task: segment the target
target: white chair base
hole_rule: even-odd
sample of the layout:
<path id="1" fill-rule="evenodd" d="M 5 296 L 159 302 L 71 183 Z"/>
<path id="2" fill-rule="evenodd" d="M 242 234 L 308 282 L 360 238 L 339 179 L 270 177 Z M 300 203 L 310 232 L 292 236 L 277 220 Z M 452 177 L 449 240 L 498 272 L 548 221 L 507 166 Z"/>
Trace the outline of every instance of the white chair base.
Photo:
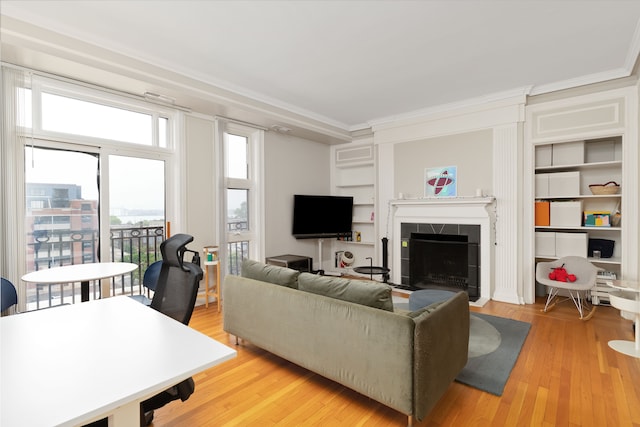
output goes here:
<path id="1" fill-rule="evenodd" d="M 571 299 L 578 310 L 581 320 L 587 320 L 591 318 L 595 311 L 596 307 L 587 301 L 586 295 L 588 295 L 589 291 L 575 291 L 567 290 L 570 296 L 563 299 L 558 295 L 560 290 L 559 288 L 553 288 L 549 287 L 549 292 L 545 306 L 543 310 L 545 313 L 554 308 L 557 303 L 565 302 Z"/>

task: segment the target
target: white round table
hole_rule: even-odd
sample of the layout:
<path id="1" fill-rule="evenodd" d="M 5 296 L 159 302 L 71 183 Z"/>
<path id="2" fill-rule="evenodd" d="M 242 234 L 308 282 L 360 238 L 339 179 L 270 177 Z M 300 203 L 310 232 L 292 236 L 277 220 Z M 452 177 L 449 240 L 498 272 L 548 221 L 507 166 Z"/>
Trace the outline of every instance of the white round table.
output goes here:
<path id="1" fill-rule="evenodd" d="M 31 272 L 22 276 L 22 280 L 29 283 L 50 284 L 59 284 L 81 282 L 81 302 L 89 301 L 89 281 L 112 277 L 128 273 L 138 268 L 137 264 L 121 262 L 105 262 L 103 263 L 88 263 L 62 266 Z"/>
<path id="2" fill-rule="evenodd" d="M 635 318 L 635 341 L 621 340 L 613 340 L 608 343 L 611 348 L 619 352 L 633 357 L 640 358 L 640 282 L 627 281 L 623 280 L 606 281 L 606 284 L 617 290 L 609 293 L 610 301 L 612 306 L 626 312 L 634 313 Z"/>

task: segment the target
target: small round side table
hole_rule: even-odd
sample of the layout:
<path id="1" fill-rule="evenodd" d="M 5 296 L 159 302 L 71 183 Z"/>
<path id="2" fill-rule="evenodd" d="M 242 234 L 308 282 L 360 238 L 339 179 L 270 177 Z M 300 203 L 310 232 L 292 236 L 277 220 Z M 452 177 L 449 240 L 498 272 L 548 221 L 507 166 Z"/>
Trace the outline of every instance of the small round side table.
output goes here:
<path id="1" fill-rule="evenodd" d="M 619 340 L 613 340 L 608 343 L 611 348 L 622 353 L 633 357 L 640 358 L 640 282 L 636 282 L 623 280 L 606 281 L 606 284 L 617 289 L 609 294 L 611 305 L 620 310 L 633 313 L 635 317 L 635 341 Z"/>

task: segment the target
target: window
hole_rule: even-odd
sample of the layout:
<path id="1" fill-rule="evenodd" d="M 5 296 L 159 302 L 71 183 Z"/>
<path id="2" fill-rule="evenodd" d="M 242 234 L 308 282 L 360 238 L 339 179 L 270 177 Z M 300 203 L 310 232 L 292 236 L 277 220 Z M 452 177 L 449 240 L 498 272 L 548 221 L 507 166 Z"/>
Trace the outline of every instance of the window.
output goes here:
<path id="1" fill-rule="evenodd" d="M 98 233 L 98 211 L 88 212 L 82 207 L 91 199 L 96 207 L 99 193 L 95 177 L 98 166 L 98 156 L 91 153 L 77 152 L 28 146 L 24 148 L 25 156 L 25 176 L 26 194 L 40 194 L 41 200 L 37 204 L 26 200 L 25 236 L 26 268 L 28 272 L 59 266 L 98 261 L 97 245 Z M 26 284 L 26 309 L 35 309 L 70 302 L 76 289 L 73 285 L 55 286 L 50 285 Z M 91 247 L 92 251 L 86 252 L 85 247 Z M 61 167 L 61 165 L 73 165 L 73 167 Z"/>
<path id="2" fill-rule="evenodd" d="M 111 294 L 134 294 L 142 292 L 142 278 L 147 266 L 160 258 L 159 245 L 164 239 L 167 198 L 173 197 L 175 192 L 166 190 L 166 171 L 177 165 L 174 138 L 178 112 L 167 108 L 39 76 L 33 76 L 31 80 L 21 80 L 10 100 L 15 110 L 10 143 L 21 151 L 24 191 L 24 217 L 20 219 L 23 236 L 15 239 L 24 247 L 20 256 L 27 272 L 63 265 L 103 261 L 127 261 L 137 263 L 141 268 L 130 274 L 112 280 Z M 79 300 L 79 284 L 53 286 L 29 285 L 23 284 L 27 297 L 19 310 L 30 310 Z M 99 298 L 103 290 L 98 281 L 92 283 L 92 298 Z M 179 205 L 172 201 L 171 206 Z"/>
<path id="3" fill-rule="evenodd" d="M 128 102 L 124 99 L 57 81 L 42 77 L 35 77 L 31 88 L 17 87 L 18 116 L 16 118 L 17 125 L 32 130 L 34 134 L 82 137 L 81 141 L 85 143 L 91 138 L 153 147 L 170 148 L 172 116 L 176 113 L 140 102 Z M 39 114 L 33 114 L 34 109 L 38 110 Z"/>
<path id="4" fill-rule="evenodd" d="M 249 258 L 262 259 L 262 207 L 260 155 L 261 153 L 262 131 L 250 127 L 227 123 L 223 137 L 225 196 L 225 203 L 226 211 L 224 217 L 227 246 L 227 274 L 239 274 L 242 260 Z"/>
<path id="5" fill-rule="evenodd" d="M 76 99 L 65 96 L 42 92 L 42 130 L 47 131 L 85 136 L 146 145 L 152 145 L 152 115 Z M 89 120 L 77 120 L 80 113 L 82 118 L 89 118 Z M 115 123 L 120 124 L 114 127 Z"/>

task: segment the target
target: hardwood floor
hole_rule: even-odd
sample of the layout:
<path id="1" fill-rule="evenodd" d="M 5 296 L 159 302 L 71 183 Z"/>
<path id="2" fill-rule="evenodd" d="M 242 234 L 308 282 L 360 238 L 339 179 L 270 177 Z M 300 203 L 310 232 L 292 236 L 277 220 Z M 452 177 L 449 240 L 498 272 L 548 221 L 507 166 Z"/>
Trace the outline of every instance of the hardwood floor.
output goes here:
<path id="1" fill-rule="evenodd" d="M 593 318 L 586 322 L 580 320 L 571 302 L 560 304 L 550 313 L 542 313 L 543 300 L 539 300 L 536 304 L 521 306 L 490 301 L 484 308 L 471 307 L 471 311 L 506 317 L 531 323 L 532 327 L 503 393 L 500 397 L 454 382 L 427 418 L 417 426 L 640 426 L 640 360 L 619 353 L 609 348 L 607 342 L 613 339 L 634 340 L 631 322 L 620 317 L 619 311 L 611 307 L 599 306 Z M 235 347 L 235 338 L 228 336 L 222 329 L 222 316 L 214 305 L 196 308 L 191 323 L 192 327 L 213 338 L 236 348 L 238 357 L 195 376 L 196 391 L 187 402 L 174 402 L 156 411 L 153 426 L 406 426 L 408 417 L 368 398 L 262 350 L 245 341 Z"/>

